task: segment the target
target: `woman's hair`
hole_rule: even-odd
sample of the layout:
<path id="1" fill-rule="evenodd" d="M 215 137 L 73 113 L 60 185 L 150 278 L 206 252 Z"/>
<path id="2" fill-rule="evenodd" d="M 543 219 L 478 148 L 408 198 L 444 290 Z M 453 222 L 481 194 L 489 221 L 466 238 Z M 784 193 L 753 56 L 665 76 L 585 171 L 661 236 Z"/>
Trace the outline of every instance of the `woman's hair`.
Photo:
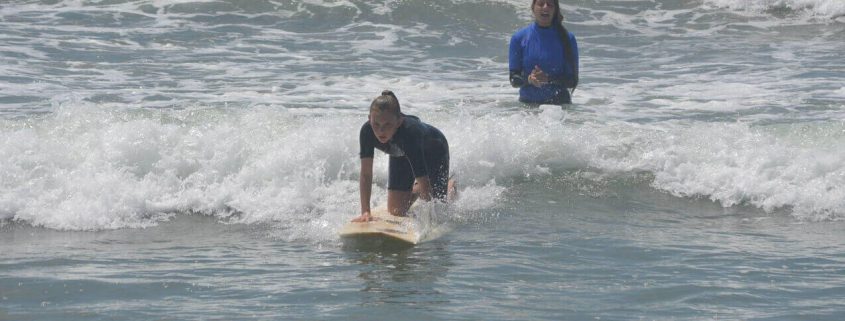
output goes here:
<path id="1" fill-rule="evenodd" d="M 370 112 L 378 111 L 379 112 L 389 112 L 393 114 L 397 117 L 401 115 L 401 110 L 399 102 L 397 98 L 393 92 L 389 90 L 384 90 L 381 95 L 375 98 L 371 104 L 370 108 Z"/>
<path id="2" fill-rule="evenodd" d="M 579 74 L 577 62 L 575 58 L 573 47 L 569 37 L 569 32 L 563 25 L 563 17 L 558 0 L 553 0 L 555 7 L 555 12 L 552 24 L 557 30 L 561 38 L 566 56 L 567 62 L 573 70 L 574 77 L 573 82 L 573 88 L 577 86 Z M 537 0 L 532 0 L 531 7 L 532 12 Z"/>

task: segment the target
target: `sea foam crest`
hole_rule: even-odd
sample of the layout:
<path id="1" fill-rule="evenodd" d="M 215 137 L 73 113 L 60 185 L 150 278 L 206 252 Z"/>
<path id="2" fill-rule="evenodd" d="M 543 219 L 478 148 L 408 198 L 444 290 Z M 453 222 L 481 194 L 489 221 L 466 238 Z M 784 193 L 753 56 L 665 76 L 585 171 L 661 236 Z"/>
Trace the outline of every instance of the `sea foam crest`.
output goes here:
<path id="1" fill-rule="evenodd" d="M 715 6 L 740 10 L 760 13 L 781 10 L 788 10 L 800 12 L 804 12 L 813 16 L 829 18 L 833 18 L 845 16 L 845 2 L 838 0 L 706 0 L 705 2 Z"/>
<path id="2" fill-rule="evenodd" d="M 519 113 L 508 116 L 483 117 L 446 127 L 446 132 L 459 134 L 455 149 L 456 167 L 469 174 L 470 181 L 493 177 L 501 181 L 513 176 L 554 175 L 562 171 L 597 170 L 608 175 L 628 176 L 632 173 L 647 172 L 653 176 L 652 187 L 680 197 L 697 197 L 710 199 L 724 206 L 751 205 L 770 212 L 780 209 L 789 209 L 796 218 L 811 220 L 842 219 L 845 215 L 845 170 L 840 164 L 845 163 L 845 124 L 834 122 L 799 123 L 791 125 L 754 125 L 743 123 L 716 123 L 677 121 L 642 124 L 620 121 L 599 122 L 577 120 L 567 121 L 558 108 L 545 108 L 540 114 Z"/>
<path id="3" fill-rule="evenodd" d="M 38 119 L 3 121 L 0 155 L 4 160 L 1 169 L 0 217 L 56 229 L 89 230 L 148 226 L 182 213 L 200 213 L 242 223 L 276 222 L 288 226 L 310 224 L 315 228 L 301 233 L 327 239 L 333 230 L 359 211 L 357 181 L 359 164 L 357 135 L 365 114 L 317 114 L 279 107 L 258 107 L 242 109 L 120 110 L 77 104 Z M 748 204 L 767 210 L 790 209 L 797 218 L 814 220 L 839 219 L 845 215 L 844 125 L 840 123 L 816 123 L 781 126 L 757 126 L 741 123 L 691 123 L 687 121 L 640 124 L 621 121 L 598 122 L 546 105 L 541 110 L 477 115 L 438 111 L 421 111 L 418 115 L 439 128 L 449 137 L 453 172 L 457 173 L 464 198 L 457 203 L 458 210 L 474 211 L 498 206 L 504 190 L 513 184 L 515 178 L 557 175 L 585 169 L 623 177 L 644 171 L 653 175 L 652 187 L 678 196 L 708 198 L 725 206 Z M 375 164 L 374 205 L 384 204 L 387 160 L 378 153 Z"/>
<path id="4" fill-rule="evenodd" d="M 276 222 L 286 226 L 307 224 L 332 228 L 301 231 L 310 237 L 329 238 L 335 234 L 329 232 L 359 212 L 357 175 L 359 166 L 357 134 L 367 116 L 335 113 L 316 114 L 309 110 L 268 107 L 241 109 L 192 108 L 184 110 L 122 110 L 86 103 L 64 103 L 51 114 L 28 120 L 3 120 L 1 125 L 0 156 L 5 160 L 0 168 L 0 218 L 56 229 L 93 230 L 152 226 L 177 214 L 192 213 L 212 215 L 231 222 L 250 223 Z M 485 182 L 460 188 L 469 197 L 455 205 L 469 210 L 492 206 L 502 189 Z M 387 160 L 380 153 L 375 168 L 374 205 L 384 204 L 386 195 Z"/>

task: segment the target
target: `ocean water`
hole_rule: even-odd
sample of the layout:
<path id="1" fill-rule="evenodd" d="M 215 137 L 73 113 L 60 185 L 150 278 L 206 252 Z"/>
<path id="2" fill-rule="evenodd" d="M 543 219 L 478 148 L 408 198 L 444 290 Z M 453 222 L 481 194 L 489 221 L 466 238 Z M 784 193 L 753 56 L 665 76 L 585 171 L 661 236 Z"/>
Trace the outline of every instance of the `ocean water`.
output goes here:
<path id="1" fill-rule="evenodd" d="M 845 312 L 845 0 L 682 0 L 561 1 L 568 29 L 576 34 L 581 52 L 581 83 L 570 106 L 524 106 L 507 82 L 507 42 L 514 31 L 530 22 L 529 0 L 390 0 L 3 0 L 0 13 L 0 320 L 844 320 Z M 370 101 L 384 89 L 396 91 L 404 111 L 440 128 L 448 136 L 461 197 L 447 209 L 421 207 L 434 215 L 428 240 L 410 249 L 345 249 L 336 232 L 359 211 L 357 137 Z M 376 156 L 374 204 L 384 204 L 387 158 Z"/>

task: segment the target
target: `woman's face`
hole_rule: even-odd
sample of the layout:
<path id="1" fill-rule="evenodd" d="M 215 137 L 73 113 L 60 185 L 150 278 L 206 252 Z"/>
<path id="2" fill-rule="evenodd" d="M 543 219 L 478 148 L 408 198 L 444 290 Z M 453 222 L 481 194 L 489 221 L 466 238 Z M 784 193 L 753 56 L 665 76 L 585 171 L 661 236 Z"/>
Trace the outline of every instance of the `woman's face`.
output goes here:
<path id="1" fill-rule="evenodd" d="M 369 117 L 370 124 L 377 139 L 383 144 L 388 142 L 393 136 L 401 125 L 402 121 L 401 115 L 400 117 L 391 112 L 381 112 L 376 110 L 370 112 Z"/>
<path id="2" fill-rule="evenodd" d="M 535 20 L 539 25 L 543 27 L 547 27 L 551 26 L 553 20 L 556 13 L 556 8 L 555 4 L 553 0 L 535 0 L 532 6 L 532 10 Z"/>

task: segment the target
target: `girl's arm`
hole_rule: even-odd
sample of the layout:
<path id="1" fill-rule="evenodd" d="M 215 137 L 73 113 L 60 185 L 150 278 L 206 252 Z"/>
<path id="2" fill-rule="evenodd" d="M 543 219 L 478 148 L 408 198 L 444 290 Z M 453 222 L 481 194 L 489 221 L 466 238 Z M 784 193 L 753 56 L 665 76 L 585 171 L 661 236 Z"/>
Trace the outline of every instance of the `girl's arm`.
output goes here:
<path id="1" fill-rule="evenodd" d="M 372 187 L 373 169 L 373 158 L 361 158 L 361 166 L 359 178 L 359 183 L 361 215 L 351 221 L 355 222 L 364 222 L 372 220 L 370 213 L 370 204 Z"/>

